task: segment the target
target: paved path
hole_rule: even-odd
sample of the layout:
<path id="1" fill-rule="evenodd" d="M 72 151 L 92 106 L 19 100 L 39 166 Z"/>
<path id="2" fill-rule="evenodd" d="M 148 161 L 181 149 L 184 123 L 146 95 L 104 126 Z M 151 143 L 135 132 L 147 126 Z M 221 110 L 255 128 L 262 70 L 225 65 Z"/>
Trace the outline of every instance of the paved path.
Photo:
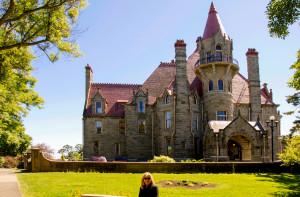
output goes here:
<path id="1" fill-rule="evenodd" d="M 0 169 L 0 197 L 22 197 L 22 196 L 20 192 L 18 183 L 16 175 L 15 175 L 11 169 L 1 168 Z"/>

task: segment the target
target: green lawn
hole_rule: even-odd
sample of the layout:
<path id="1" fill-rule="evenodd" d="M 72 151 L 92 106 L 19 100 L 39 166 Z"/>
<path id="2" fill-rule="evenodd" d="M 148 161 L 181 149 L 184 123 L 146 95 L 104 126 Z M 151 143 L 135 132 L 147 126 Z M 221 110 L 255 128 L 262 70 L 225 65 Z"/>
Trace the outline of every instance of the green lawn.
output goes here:
<path id="1" fill-rule="evenodd" d="M 174 174 L 154 173 L 155 182 L 166 180 L 185 180 L 207 182 L 218 185 L 214 188 L 208 188 L 195 190 L 184 188 L 164 188 L 158 183 L 160 197 L 178 197 L 201 196 L 228 196 L 232 197 L 237 196 L 256 196 L 300 196 L 300 175 L 284 174 Z M 121 173 L 77 173 L 73 172 L 63 173 L 22 173 L 17 173 L 17 176 L 23 197 L 42 197 L 77 196 L 76 194 L 96 194 L 115 195 L 137 197 L 139 191 L 141 174 Z"/>

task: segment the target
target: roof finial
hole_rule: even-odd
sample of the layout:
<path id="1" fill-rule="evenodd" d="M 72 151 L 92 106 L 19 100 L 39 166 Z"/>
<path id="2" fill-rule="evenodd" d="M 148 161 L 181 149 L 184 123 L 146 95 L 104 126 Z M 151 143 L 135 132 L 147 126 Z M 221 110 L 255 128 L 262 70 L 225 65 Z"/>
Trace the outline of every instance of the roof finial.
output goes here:
<path id="1" fill-rule="evenodd" d="M 213 1 L 212 0 L 209 12 L 210 13 L 214 12 L 217 13 L 217 11 L 214 5 Z"/>

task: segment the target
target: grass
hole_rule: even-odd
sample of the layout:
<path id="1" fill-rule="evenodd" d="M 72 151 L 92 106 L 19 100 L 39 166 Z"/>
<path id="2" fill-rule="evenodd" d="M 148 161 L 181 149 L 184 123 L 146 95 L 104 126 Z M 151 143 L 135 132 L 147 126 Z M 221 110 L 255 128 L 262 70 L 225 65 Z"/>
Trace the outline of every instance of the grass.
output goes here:
<path id="1" fill-rule="evenodd" d="M 300 196 L 300 175 L 286 174 L 174 174 L 154 173 L 155 182 L 171 180 L 183 180 L 207 182 L 218 185 L 214 188 L 207 188 L 196 190 L 185 188 L 176 187 L 168 188 L 164 188 L 158 183 L 160 197 L 178 197 L 201 196 L 256 196 Z M 78 173 L 74 172 L 60 173 L 29 173 L 19 172 L 17 175 L 23 197 L 42 197 L 77 196 L 81 194 L 91 194 L 114 195 L 134 197 L 138 196 L 140 184 L 141 174 L 121 173 L 99 173 L 95 172 L 87 173 Z"/>

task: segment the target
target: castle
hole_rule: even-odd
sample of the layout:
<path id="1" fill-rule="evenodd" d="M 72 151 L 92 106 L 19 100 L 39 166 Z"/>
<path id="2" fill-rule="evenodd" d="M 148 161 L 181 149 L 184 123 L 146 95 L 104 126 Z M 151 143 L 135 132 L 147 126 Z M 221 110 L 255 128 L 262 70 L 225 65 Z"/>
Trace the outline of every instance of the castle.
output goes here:
<path id="1" fill-rule="evenodd" d="M 281 151 L 280 128 L 281 115 L 277 111 L 278 106 L 272 100 L 272 91 L 269 91 L 265 83 L 261 88 L 259 70 L 258 52 L 254 49 L 250 49 L 246 52 L 248 72 L 248 80 L 240 74 L 238 61 L 233 58 L 233 42 L 226 33 L 216 10 L 212 2 L 209 12 L 203 36 L 196 39 L 197 46 L 194 52 L 187 58 L 186 53 L 186 43 L 182 40 L 177 40 L 175 44 L 175 59 L 168 63 L 161 63 L 143 84 L 139 85 L 131 84 L 115 84 L 93 83 L 93 70 L 88 64 L 85 68 L 86 76 L 86 93 L 83 120 L 83 128 L 84 160 L 88 160 L 93 156 L 104 156 L 110 160 L 122 155 L 132 161 L 152 159 L 154 155 L 167 155 L 177 160 L 191 158 L 203 158 L 210 161 L 271 161 L 272 149 L 275 157 Z M 278 124 L 273 133 L 273 147 L 271 130 L 266 123 L 272 115 Z"/>

